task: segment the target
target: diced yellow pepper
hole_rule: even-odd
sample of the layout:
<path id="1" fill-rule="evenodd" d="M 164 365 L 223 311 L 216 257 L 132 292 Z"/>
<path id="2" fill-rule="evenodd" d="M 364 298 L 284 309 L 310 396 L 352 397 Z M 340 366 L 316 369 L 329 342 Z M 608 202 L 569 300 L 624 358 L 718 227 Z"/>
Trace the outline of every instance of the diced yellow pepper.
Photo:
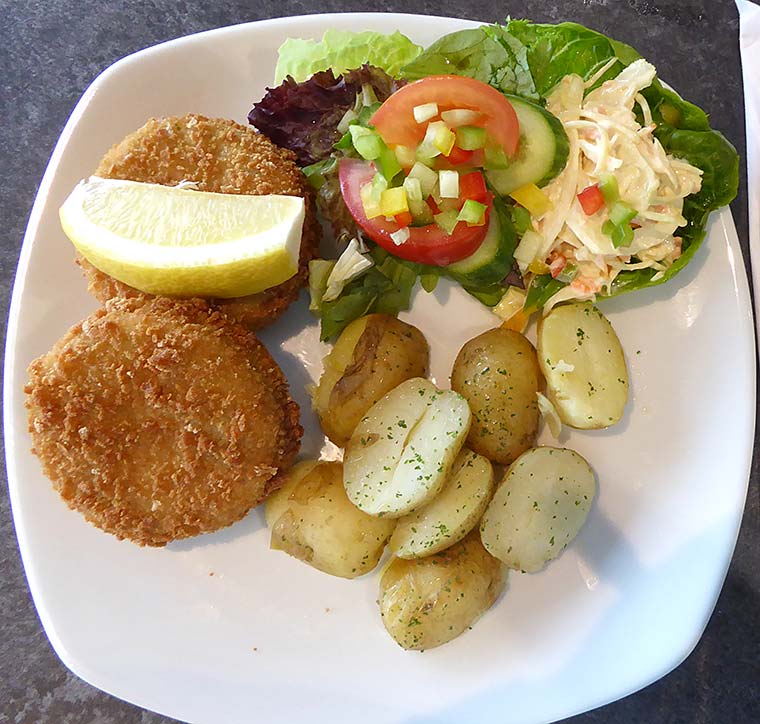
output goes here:
<path id="1" fill-rule="evenodd" d="M 550 199 L 535 184 L 531 183 L 523 186 L 513 191 L 509 194 L 515 201 L 528 210 L 532 217 L 538 218 L 542 217 L 552 206 Z"/>
<path id="2" fill-rule="evenodd" d="M 519 310 L 508 320 L 502 323 L 502 328 L 508 329 L 520 333 L 524 332 L 528 322 L 529 318 L 523 310 Z"/>
<path id="3" fill-rule="evenodd" d="M 548 265 L 543 261 L 535 259 L 529 264 L 528 270 L 532 273 L 537 275 L 541 275 L 549 273 L 550 269 Z"/>
<path id="4" fill-rule="evenodd" d="M 445 156 L 449 155 L 456 141 L 456 134 L 443 124 L 442 124 L 437 129 L 433 141 L 433 145 Z"/>
<path id="5" fill-rule="evenodd" d="M 528 317 L 524 312 L 524 305 L 528 294 L 524 290 L 514 286 L 510 286 L 502 297 L 498 304 L 493 308 L 494 314 L 503 320 L 503 327 L 519 332 L 523 331 L 527 323 Z"/>
<path id="6" fill-rule="evenodd" d="M 406 192 L 403 186 L 386 189 L 382 192 L 380 198 L 380 210 L 382 215 L 387 216 L 394 216 L 408 211 L 408 202 Z"/>

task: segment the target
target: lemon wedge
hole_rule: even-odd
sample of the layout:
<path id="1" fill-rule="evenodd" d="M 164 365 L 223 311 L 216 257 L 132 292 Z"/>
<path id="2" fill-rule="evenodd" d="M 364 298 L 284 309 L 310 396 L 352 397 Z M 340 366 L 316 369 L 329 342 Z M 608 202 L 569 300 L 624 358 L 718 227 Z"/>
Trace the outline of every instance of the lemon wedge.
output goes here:
<path id="1" fill-rule="evenodd" d="M 147 293 L 175 296 L 233 297 L 247 296 L 284 282 L 297 272 L 305 207 L 302 197 L 279 195 L 240 195 L 211 193 L 139 182 L 91 177 L 77 185 L 59 210 L 62 227 L 79 252 L 98 269 L 127 284 Z"/>

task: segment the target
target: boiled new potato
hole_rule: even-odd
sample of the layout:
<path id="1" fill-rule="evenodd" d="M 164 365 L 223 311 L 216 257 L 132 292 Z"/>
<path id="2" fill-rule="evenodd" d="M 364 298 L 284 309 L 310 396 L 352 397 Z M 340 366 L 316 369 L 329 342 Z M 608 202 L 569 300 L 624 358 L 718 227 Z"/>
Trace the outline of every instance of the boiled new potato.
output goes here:
<path id="1" fill-rule="evenodd" d="M 429 347 L 422 333 L 415 327 L 386 314 L 371 314 L 354 320 L 343 330 L 330 354 L 324 360 L 324 371 L 313 396 L 313 405 L 324 432 L 336 444 L 344 447 L 360 420 L 374 403 L 405 380 L 426 375 L 429 361 Z"/>
<path id="2" fill-rule="evenodd" d="M 481 522 L 480 531 L 483 544 L 489 553 L 502 561 L 511 568 L 529 572 L 536 572 L 553 559 L 573 540 L 586 520 L 595 492 L 595 479 L 593 471 L 583 457 L 568 448 L 538 447 L 525 452 L 511 465 L 488 506 Z"/>
<path id="3" fill-rule="evenodd" d="M 487 459 L 467 449 L 462 449 L 441 491 L 430 503 L 399 519 L 389 543 L 391 551 L 400 558 L 416 558 L 439 552 L 462 539 L 479 521 L 490 499 L 493 489 L 493 467 Z"/>
<path id="4" fill-rule="evenodd" d="M 427 503 L 440 491 L 465 440 L 470 426 L 470 410 L 464 398 L 455 392 L 439 390 L 427 379 L 415 378 L 403 383 L 387 394 L 370 409 L 354 431 L 344 452 L 344 484 L 349 500 L 365 512 L 376 516 L 399 517 Z"/>
<path id="5" fill-rule="evenodd" d="M 596 429 L 613 425 L 621 419 L 628 397 L 628 375 L 624 356 L 618 337 L 608 320 L 591 303 L 573 303 L 556 307 L 538 323 L 538 356 L 547 385 L 548 396 L 564 424 L 581 429 Z"/>
<path id="6" fill-rule="evenodd" d="M 394 521 L 375 518 L 362 512 L 347 499 L 343 485 L 342 463 L 309 461 L 296 465 L 290 472 L 285 485 L 267 499 L 265 510 L 267 523 L 271 530 L 270 548 L 283 551 L 326 573 L 347 578 L 359 576 L 375 568 L 394 527 Z"/>
<path id="7" fill-rule="evenodd" d="M 424 650 L 441 645 L 455 638 L 469 627 L 495 602 L 505 585 L 507 572 L 501 563 L 486 552 L 475 530 L 462 540 L 441 552 L 425 558 L 407 560 L 396 558 L 386 568 L 380 582 L 380 609 L 385 628 L 398 644 L 405 649 Z"/>
<path id="8" fill-rule="evenodd" d="M 503 328 L 494 328 L 467 342 L 460 351 L 454 363 L 451 380 L 452 388 L 464 396 L 471 408 L 473 419 L 468 439 L 468 446 L 478 453 L 497 463 L 509 463 L 534 444 L 538 430 L 539 416 L 536 395 L 542 380 L 535 350 L 527 339 L 515 331 Z"/>

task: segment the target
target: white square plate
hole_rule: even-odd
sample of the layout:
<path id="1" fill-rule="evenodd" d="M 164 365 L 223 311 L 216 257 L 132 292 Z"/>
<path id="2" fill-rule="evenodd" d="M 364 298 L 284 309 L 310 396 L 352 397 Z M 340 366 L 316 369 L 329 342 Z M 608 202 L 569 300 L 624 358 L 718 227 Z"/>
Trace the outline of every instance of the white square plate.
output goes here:
<path id="1" fill-rule="evenodd" d="M 151 117 L 193 112 L 245 121 L 247 111 L 272 80 L 277 48 L 286 37 L 320 37 L 327 28 L 405 32 L 422 45 L 473 22 L 435 17 L 358 14 L 298 17 L 237 26 L 183 38 L 131 55 L 105 71 L 86 92 L 65 128 L 40 187 L 23 246 L 11 309 L 5 369 L 5 426 L 9 486 L 21 550 L 32 593 L 47 634 L 63 663 L 88 682 L 121 698 L 188 722 L 460 722 L 542 722 L 565 717 L 630 693 L 668 672 L 692 650 L 705 626 L 725 576 L 741 518 L 752 450 L 755 402 L 754 338 L 745 270 L 729 210 L 713 215 L 707 240 L 688 268 L 670 284 L 603 303 L 627 351 L 633 398 L 623 422 L 608 431 L 564 433 L 560 442 L 586 456 L 597 472 L 600 490 L 587 524 L 569 550 L 539 575 L 512 574 L 506 594 L 471 631 L 444 647 L 421 654 L 401 651 L 383 630 L 376 605 L 378 573 L 353 581 L 331 578 L 269 548 L 261 511 L 223 531 L 156 549 L 143 549 L 100 532 L 66 508 L 42 473 L 30 450 L 23 394 L 27 365 L 96 306 L 72 260 L 73 250 L 59 227 L 57 209 L 76 182 L 91 173 L 106 149 Z M 424 331 L 433 349 L 432 376 L 446 387 L 452 359 L 464 341 L 495 324 L 491 314 L 460 290 L 441 283 L 434 295 L 418 294 L 408 318 Z M 262 337 L 284 368 L 303 411 L 305 456 L 320 454 L 324 443 L 308 404 L 303 385 L 319 376 L 324 347 L 303 299 Z"/>

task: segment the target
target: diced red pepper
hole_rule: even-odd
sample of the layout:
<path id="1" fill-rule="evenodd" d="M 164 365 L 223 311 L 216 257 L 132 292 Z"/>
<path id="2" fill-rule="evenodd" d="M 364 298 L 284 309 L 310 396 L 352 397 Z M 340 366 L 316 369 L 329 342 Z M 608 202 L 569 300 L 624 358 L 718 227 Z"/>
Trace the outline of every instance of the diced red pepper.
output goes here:
<path id="1" fill-rule="evenodd" d="M 594 214 L 602 208 L 605 204 L 604 197 L 597 183 L 585 189 L 577 195 L 578 200 L 585 214 L 590 216 Z"/>
<path id="2" fill-rule="evenodd" d="M 395 221 L 399 224 L 400 227 L 404 227 L 409 226 L 412 222 L 413 218 L 411 213 L 407 211 L 408 212 L 403 212 L 394 216 Z"/>
<path id="3" fill-rule="evenodd" d="M 560 274 L 566 265 L 568 261 L 563 257 L 558 255 L 550 261 L 549 266 L 549 270 L 552 277 L 556 279 Z"/>
<path id="4" fill-rule="evenodd" d="M 461 199 L 471 199 L 479 202 L 484 203 L 488 197 L 488 192 L 483 174 L 477 171 L 461 175 L 459 179 L 459 190 Z"/>
<path id="5" fill-rule="evenodd" d="M 433 213 L 434 214 L 440 214 L 441 210 L 438 205 L 432 197 L 433 196 L 429 196 L 426 200 L 427 204 Z"/>
<path id="6" fill-rule="evenodd" d="M 455 145 L 451 150 L 446 159 L 453 165 L 460 165 L 468 163 L 471 161 L 473 155 L 473 151 L 467 151 L 462 149 Z"/>

